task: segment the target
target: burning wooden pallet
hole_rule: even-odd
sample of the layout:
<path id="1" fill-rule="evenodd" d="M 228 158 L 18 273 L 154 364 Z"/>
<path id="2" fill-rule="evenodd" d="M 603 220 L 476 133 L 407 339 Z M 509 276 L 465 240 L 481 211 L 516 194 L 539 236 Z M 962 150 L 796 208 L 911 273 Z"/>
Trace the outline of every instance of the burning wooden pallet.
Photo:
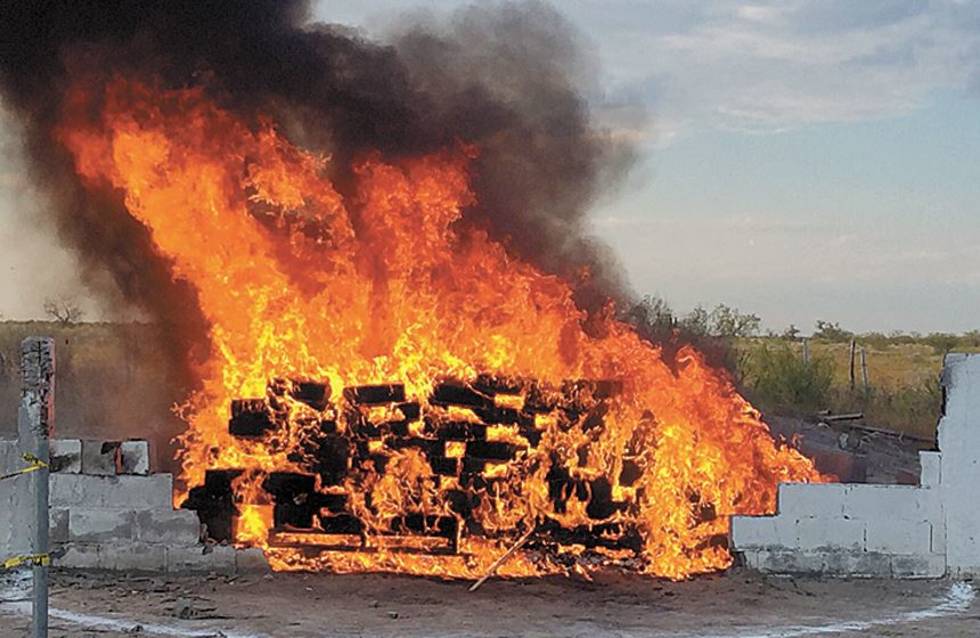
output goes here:
<path id="1" fill-rule="evenodd" d="M 555 388 L 531 381 L 482 375 L 470 381 L 446 380 L 436 384 L 424 402 L 409 399 L 402 384 L 367 385 L 345 388 L 336 404 L 330 402 L 331 391 L 325 383 L 276 379 L 269 383 L 266 397 L 233 400 L 228 432 L 285 451 L 293 467 L 249 479 L 261 487 L 258 505 L 272 508 L 269 545 L 317 551 L 394 551 L 411 553 L 454 554 L 460 551 L 462 537 L 492 537 L 511 531 L 488 528 L 480 512 L 509 505 L 502 496 L 515 481 L 547 464 L 546 487 L 554 515 L 541 517 L 528 547 L 578 546 L 588 550 L 640 551 L 642 540 L 628 515 L 631 502 L 614 498 L 614 484 L 628 489 L 640 477 L 640 468 L 628 462 L 614 478 L 595 468 L 586 473 L 569 470 L 563 454 L 574 454 L 576 468 L 587 464 L 589 444 L 603 428 L 609 400 L 622 388 L 613 381 L 574 381 Z M 196 510 L 215 540 L 234 540 L 236 523 L 245 502 L 234 486 L 251 472 L 237 468 L 208 470 L 203 484 L 192 489 L 184 507 Z M 410 476 L 427 495 L 393 513 L 383 511 L 387 504 L 379 502 L 375 495 L 398 477 L 405 463 L 425 464 Z M 574 430 L 581 445 L 573 451 L 541 449 L 544 437 Z M 563 524 L 570 499 L 585 504 L 586 520 Z"/>

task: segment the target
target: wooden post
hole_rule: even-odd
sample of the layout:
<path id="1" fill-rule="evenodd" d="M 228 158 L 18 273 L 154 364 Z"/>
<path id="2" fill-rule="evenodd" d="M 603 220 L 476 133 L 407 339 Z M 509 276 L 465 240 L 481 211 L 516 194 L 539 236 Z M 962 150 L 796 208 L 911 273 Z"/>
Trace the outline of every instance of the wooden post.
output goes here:
<path id="1" fill-rule="evenodd" d="M 850 342 L 849 353 L 849 384 L 852 391 L 855 389 L 856 381 L 855 366 L 856 344 L 856 340 L 852 338 Z"/>
<path id="2" fill-rule="evenodd" d="M 808 366 L 810 361 L 809 339 L 804 338 L 802 342 L 802 358 L 804 366 Z"/>
<path id="3" fill-rule="evenodd" d="M 36 638 L 48 638 L 48 564 L 49 542 L 49 473 L 47 465 L 50 456 L 49 441 L 54 426 L 54 342 L 52 338 L 30 337 L 22 341 L 21 354 L 22 392 L 18 418 L 19 447 L 24 452 L 34 455 L 44 466 L 30 474 L 35 498 L 35 522 L 32 532 L 31 552 L 34 556 L 33 579 L 32 636 Z"/>
<path id="4" fill-rule="evenodd" d="M 863 389 L 866 395 L 869 391 L 869 377 L 867 363 L 866 348 L 862 346 L 860 353 L 860 359 L 862 374 Z"/>

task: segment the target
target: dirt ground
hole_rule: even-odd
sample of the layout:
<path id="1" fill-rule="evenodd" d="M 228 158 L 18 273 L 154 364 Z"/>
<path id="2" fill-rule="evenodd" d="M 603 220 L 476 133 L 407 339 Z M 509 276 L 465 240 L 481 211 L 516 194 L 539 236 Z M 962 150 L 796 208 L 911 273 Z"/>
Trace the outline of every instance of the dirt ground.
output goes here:
<path id="1" fill-rule="evenodd" d="M 603 575 L 593 583 L 559 578 L 529 581 L 490 581 L 473 594 L 466 591 L 470 583 L 387 575 L 284 574 L 244 577 L 162 577 L 59 571 L 52 575 L 52 637 L 108 638 L 146 636 L 237 638 L 355 636 L 439 637 L 444 636 L 580 636 L 759 637 L 828 635 L 843 636 L 980 636 L 980 601 L 974 600 L 971 584 L 948 581 L 854 581 L 772 578 L 735 570 L 723 574 L 677 583 L 616 574 Z M 0 578 L 0 637 L 27 635 L 29 574 Z"/>

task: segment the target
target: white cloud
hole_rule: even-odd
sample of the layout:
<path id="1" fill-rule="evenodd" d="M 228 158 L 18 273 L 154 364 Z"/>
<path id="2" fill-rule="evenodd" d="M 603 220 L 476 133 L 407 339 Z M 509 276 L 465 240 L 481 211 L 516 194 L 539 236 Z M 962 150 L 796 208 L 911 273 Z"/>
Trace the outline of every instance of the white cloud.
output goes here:
<path id="1" fill-rule="evenodd" d="M 951 0 L 769 0 L 735 3 L 725 0 L 564 0 L 556 5 L 595 45 L 602 62 L 605 93 L 594 98 L 603 114 L 602 102 L 622 94 L 640 98 L 651 106 L 656 118 L 648 125 L 662 143 L 680 132 L 707 128 L 773 132 L 817 123 L 854 121 L 905 114 L 926 104 L 935 90 L 967 88 L 972 82 L 980 86 L 980 3 Z M 410 5 L 392 0 L 335 0 L 319 5 L 317 18 L 350 20 L 377 36 Z M 469 3 L 463 1 L 429 0 L 421 5 L 443 12 Z"/>
<path id="2" fill-rule="evenodd" d="M 726 10 L 728 3 L 702 2 L 707 8 L 698 21 L 686 23 L 671 31 L 643 36 L 644 26 L 637 23 L 633 37 L 622 39 L 611 56 L 619 60 L 635 60 L 619 80 L 626 84 L 652 79 L 658 94 L 654 96 L 655 111 L 687 128 L 712 128 L 775 131 L 818 123 L 855 121 L 903 114 L 925 105 L 935 90 L 965 88 L 976 68 L 976 53 L 980 48 L 980 19 L 969 20 L 964 7 L 952 2 L 828 2 L 821 0 L 742 5 Z"/>

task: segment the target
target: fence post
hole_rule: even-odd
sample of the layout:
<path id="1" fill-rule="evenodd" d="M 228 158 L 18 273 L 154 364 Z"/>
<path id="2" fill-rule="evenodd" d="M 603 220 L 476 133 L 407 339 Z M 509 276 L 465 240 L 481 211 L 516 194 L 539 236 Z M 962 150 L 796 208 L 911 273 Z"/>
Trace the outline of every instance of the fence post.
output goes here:
<path id="1" fill-rule="evenodd" d="M 856 381 L 855 366 L 856 344 L 856 340 L 852 338 L 850 342 L 849 353 L 849 384 L 852 391 L 855 389 Z"/>
<path id="2" fill-rule="evenodd" d="M 21 450 L 34 455 L 44 466 L 30 475 L 35 499 L 35 523 L 32 536 L 31 553 L 35 555 L 33 571 L 32 637 L 37 638 L 48 638 L 48 570 L 49 534 L 49 440 L 54 424 L 54 382 L 55 363 L 53 338 L 29 337 L 21 343 L 21 360 L 22 390 L 18 418 L 18 436 Z"/>
<path id="3" fill-rule="evenodd" d="M 867 395 L 869 391 L 869 378 L 866 352 L 866 348 L 862 346 L 860 352 L 860 359 L 862 374 L 863 389 L 865 394 Z"/>

